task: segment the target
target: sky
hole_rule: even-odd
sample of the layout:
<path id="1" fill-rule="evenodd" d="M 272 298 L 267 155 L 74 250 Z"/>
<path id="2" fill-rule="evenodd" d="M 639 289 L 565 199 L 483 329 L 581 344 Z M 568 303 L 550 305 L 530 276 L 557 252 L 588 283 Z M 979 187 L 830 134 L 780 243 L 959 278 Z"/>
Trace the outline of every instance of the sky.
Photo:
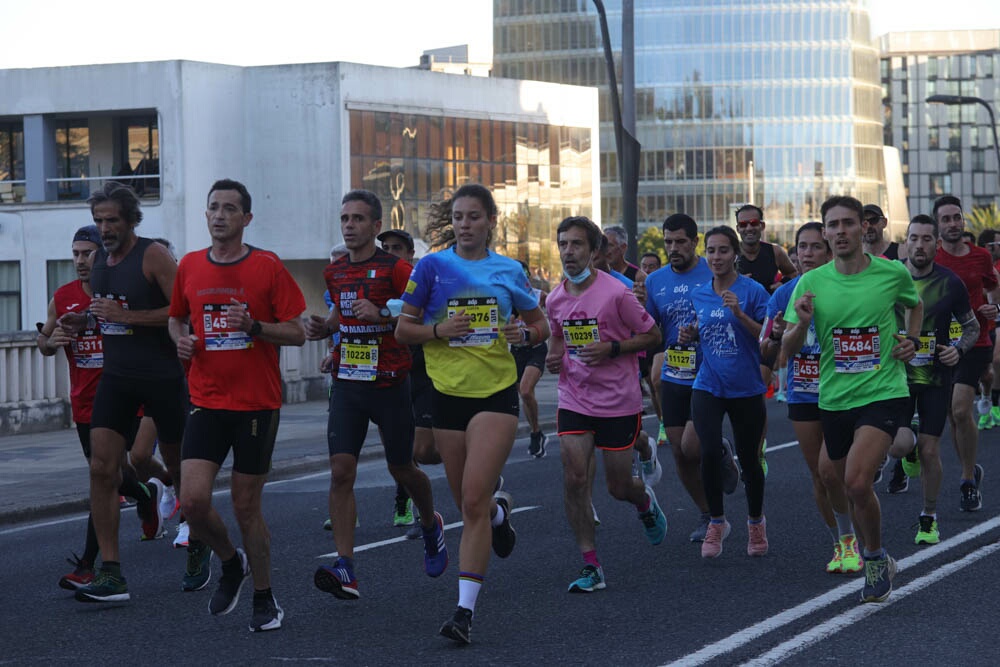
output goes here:
<path id="1" fill-rule="evenodd" d="M 490 61 L 492 54 L 492 0 L 280 0 L 273 2 L 218 0 L 173 0 L 168 3 L 139 3 L 134 0 L 0 0 L 0 22 L 4 34 L 0 49 L 0 68 L 35 67 L 177 59 L 197 60 L 236 65 L 253 65 L 340 60 L 401 67 L 416 65 L 423 50 L 469 43 L 472 61 Z M 984 28 L 1000 29 L 1000 2 L 992 0 L 869 0 L 875 35 L 891 31 Z"/>

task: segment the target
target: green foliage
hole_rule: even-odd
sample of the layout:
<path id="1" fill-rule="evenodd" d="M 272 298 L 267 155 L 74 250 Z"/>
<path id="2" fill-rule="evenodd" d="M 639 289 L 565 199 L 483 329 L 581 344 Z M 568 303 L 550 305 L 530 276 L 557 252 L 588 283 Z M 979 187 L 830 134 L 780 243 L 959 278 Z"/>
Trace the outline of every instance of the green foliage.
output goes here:
<path id="1" fill-rule="evenodd" d="M 663 236 L 662 229 L 655 226 L 649 226 L 645 231 L 637 240 L 638 258 L 644 254 L 650 252 L 656 253 L 661 258 L 661 264 L 665 266 L 667 263 L 667 259 L 663 244 Z M 704 255 L 704 235 L 700 232 L 698 238 L 698 242 L 696 251 L 698 255 Z"/>
<path id="2" fill-rule="evenodd" d="M 974 234 L 978 237 L 980 233 L 988 229 L 1000 230 L 1000 210 L 995 203 L 987 207 L 977 207 L 973 209 L 965 215 L 966 229 Z"/>

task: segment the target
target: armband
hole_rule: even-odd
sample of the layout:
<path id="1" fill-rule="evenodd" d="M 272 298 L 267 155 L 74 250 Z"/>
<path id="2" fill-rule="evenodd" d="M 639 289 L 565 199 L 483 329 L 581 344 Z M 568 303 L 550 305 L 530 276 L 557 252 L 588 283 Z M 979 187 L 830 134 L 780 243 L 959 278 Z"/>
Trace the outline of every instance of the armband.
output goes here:
<path id="1" fill-rule="evenodd" d="M 920 347 L 920 341 L 919 337 L 910 335 L 907 335 L 905 338 L 913 343 L 915 349 L 919 349 Z"/>
<path id="2" fill-rule="evenodd" d="M 611 341 L 611 351 L 609 357 L 611 358 L 615 358 L 619 356 L 621 352 L 621 347 L 619 341 Z"/>

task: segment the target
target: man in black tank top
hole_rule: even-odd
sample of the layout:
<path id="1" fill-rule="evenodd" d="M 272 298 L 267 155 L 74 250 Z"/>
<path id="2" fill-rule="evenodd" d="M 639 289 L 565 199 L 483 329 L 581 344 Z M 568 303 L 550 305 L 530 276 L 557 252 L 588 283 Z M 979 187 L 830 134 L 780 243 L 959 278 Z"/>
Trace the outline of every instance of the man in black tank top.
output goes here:
<path id="1" fill-rule="evenodd" d="M 769 293 L 773 293 L 783 282 L 790 280 L 797 275 L 797 271 L 782 246 L 761 241 L 765 226 L 762 209 L 752 204 L 745 204 L 736 211 L 737 230 L 741 238 L 737 269 L 740 274 L 746 275 L 762 285 Z M 776 278 L 780 271 L 781 279 Z"/>
<path id="2" fill-rule="evenodd" d="M 130 188 L 110 181 L 89 199 L 93 219 L 101 235 L 103 248 L 99 248 L 89 280 L 95 298 L 86 313 L 64 315 L 58 322 L 66 330 L 76 330 L 99 323 L 103 337 L 104 369 L 96 394 L 91 423 L 91 512 L 103 562 L 92 583 L 75 591 L 76 600 L 87 602 L 119 602 L 129 600 L 128 586 L 120 570 L 118 539 L 119 517 L 118 480 L 131 426 L 140 407 L 156 424 L 161 452 L 178 488 L 180 481 L 180 446 L 188 403 L 184 373 L 167 330 L 169 300 L 176 271 L 176 263 L 166 247 L 136 235 L 135 228 L 142 220 L 138 199 Z M 157 513 L 155 534 L 161 535 L 162 516 Z M 158 497 L 164 487 L 156 485 Z M 159 510 L 159 496 L 154 505 Z"/>
<path id="3" fill-rule="evenodd" d="M 868 226 L 862 238 L 864 252 L 892 260 L 899 260 L 899 245 L 884 238 L 883 234 L 887 226 L 887 220 L 881 208 L 873 203 L 863 206 L 864 221 L 868 222 Z"/>

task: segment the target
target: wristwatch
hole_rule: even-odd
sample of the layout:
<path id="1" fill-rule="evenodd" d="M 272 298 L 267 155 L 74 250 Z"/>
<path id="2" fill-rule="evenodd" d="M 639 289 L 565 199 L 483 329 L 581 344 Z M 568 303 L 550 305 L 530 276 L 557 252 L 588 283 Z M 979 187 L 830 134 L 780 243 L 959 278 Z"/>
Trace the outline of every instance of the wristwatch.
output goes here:
<path id="1" fill-rule="evenodd" d="M 260 334 L 262 330 L 262 326 L 261 322 L 257 320 L 253 320 L 252 324 L 248 333 L 252 336 L 256 337 Z"/>
<path id="2" fill-rule="evenodd" d="M 379 312 L 380 317 L 389 318 L 391 317 L 391 312 L 388 307 L 382 307 Z"/>

